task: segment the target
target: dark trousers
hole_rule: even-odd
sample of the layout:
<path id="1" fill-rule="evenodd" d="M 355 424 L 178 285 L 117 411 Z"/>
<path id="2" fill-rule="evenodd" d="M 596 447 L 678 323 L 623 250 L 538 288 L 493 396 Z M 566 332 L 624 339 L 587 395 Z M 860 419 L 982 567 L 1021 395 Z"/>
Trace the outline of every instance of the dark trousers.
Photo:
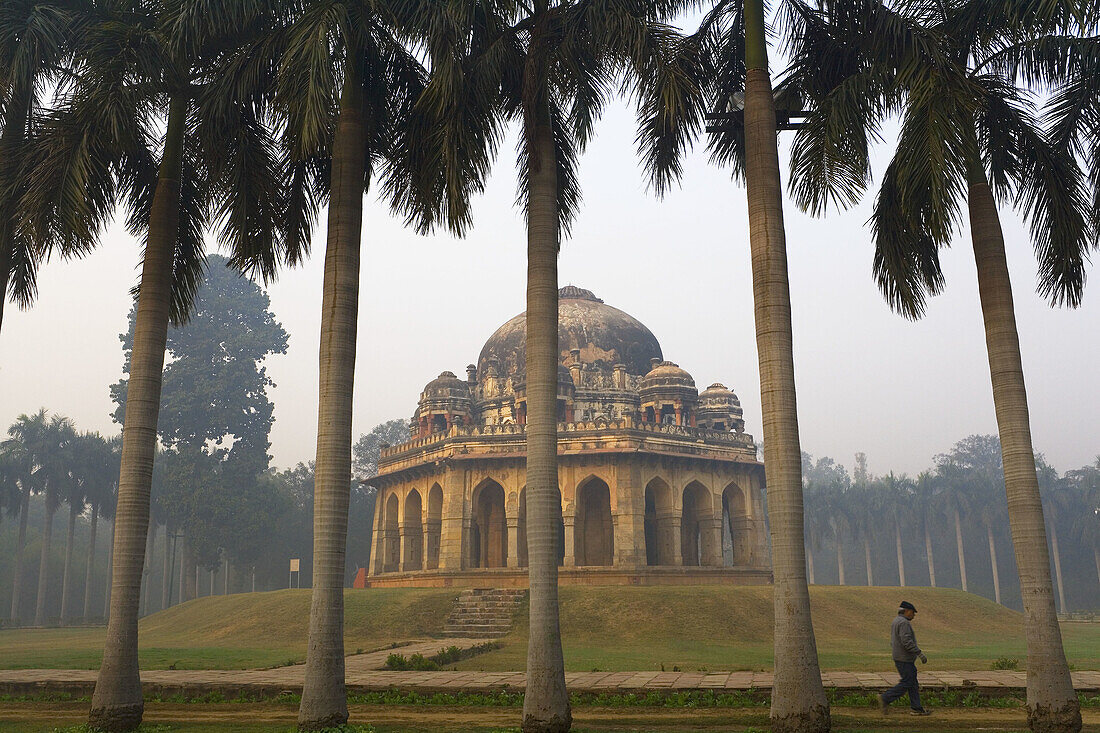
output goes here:
<path id="1" fill-rule="evenodd" d="M 895 666 L 901 678 L 898 684 L 884 693 L 884 699 L 888 704 L 898 699 L 908 692 L 911 708 L 918 711 L 923 709 L 919 693 L 919 688 L 917 680 L 917 669 L 915 663 L 895 660 Z"/>

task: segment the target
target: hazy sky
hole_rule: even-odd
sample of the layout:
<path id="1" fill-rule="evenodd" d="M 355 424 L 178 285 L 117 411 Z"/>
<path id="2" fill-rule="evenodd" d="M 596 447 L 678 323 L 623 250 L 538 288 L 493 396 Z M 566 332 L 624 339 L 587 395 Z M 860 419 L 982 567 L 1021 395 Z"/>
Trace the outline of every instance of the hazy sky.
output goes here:
<path id="1" fill-rule="evenodd" d="M 963 230 L 942 258 L 948 285 L 921 322 L 910 323 L 890 312 L 871 279 L 870 195 L 861 207 L 815 220 L 786 205 L 801 440 L 804 450 L 833 457 L 851 470 L 854 452 L 866 451 L 872 472 L 918 472 L 961 437 L 996 429 L 969 232 Z M 648 193 L 634 159 L 632 116 L 623 105 L 610 108 L 580 166 L 584 205 L 561 254 L 560 282 L 582 286 L 645 323 L 656 335 L 666 357 L 691 372 L 700 389 L 719 381 L 736 390 L 744 407 L 748 431 L 762 438 L 744 190 L 696 150 L 685 167 L 683 186 L 661 202 Z M 357 435 L 386 419 L 411 417 L 423 385 L 446 369 L 461 375 L 496 328 L 525 308 L 525 230 L 514 202 L 514 143 L 510 138 L 475 212 L 475 228 L 464 241 L 445 236 L 418 238 L 369 197 L 365 211 L 354 429 Z M 114 433 L 108 387 L 121 375 L 122 353 L 118 335 L 126 326 L 130 289 L 138 277 L 139 244 L 116 225 L 105 234 L 100 249 L 80 262 L 50 262 L 40 273 L 40 299 L 29 312 L 8 306 L 0 339 L 0 424 L 43 406 L 73 417 L 79 428 Z M 1100 378 L 1100 298 L 1092 281 L 1079 310 L 1051 309 L 1035 293 L 1035 262 L 1025 228 L 1010 210 L 1002 210 L 1036 446 L 1060 472 L 1091 462 L 1100 451 Z M 268 359 L 276 421 L 271 437 L 275 465 L 285 467 L 314 458 L 316 428 L 317 358 L 324 243 L 324 216 L 310 261 L 271 284 L 272 309 L 290 335 L 288 354 Z M 882 150 L 875 161 L 880 172 L 889 152 Z"/>

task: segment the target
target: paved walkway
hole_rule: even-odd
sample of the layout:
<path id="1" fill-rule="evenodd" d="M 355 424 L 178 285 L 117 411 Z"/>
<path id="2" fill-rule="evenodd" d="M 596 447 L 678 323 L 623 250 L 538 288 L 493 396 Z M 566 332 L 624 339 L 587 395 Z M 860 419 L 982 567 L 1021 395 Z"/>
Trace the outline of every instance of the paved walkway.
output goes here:
<path id="1" fill-rule="evenodd" d="M 484 641 L 475 639 L 450 639 L 417 642 L 401 647 L 346 658 L 346 680 L 349 690 L 358 691 L 397 689 L 420 692 L 489 692 L 503 689 L 520 690 L 526 685 L 524 672 L 437 671 L 429 672 L 379 670 L 390 653 L 429 655 L 451 644 L 465 648 Z M 578 672 L 566 674 L 569 690 L 576 692 L 638 692 L 680 690 L 742 691 L 771 689 L 771 672 L 646 672 Z M 219 691 L 229 697 L 245 692 L 264 694 L 300 691 L 304 677 L 303 664 L 266 670 L 150 670 L 140 675 L 147 690 L 170 694 L 196 694 Z M 85 695 L 94 686 L 97 670 L 0 670 L 0 692 L 8 694 L 29 694 L 56 690 Z M 1023 689 L 1027 683 L 1023 671 L 920 671 L 920 681 L 924 688 L 950 688 L 992 693 Z M 849 690 L 879 689 L 893 685 L 897 680 L 896 673 L 829 671 L 822 674 L 825 687 Z M 1100 671 L 1079 671 L 1071 673 L 1076 690 L 1100 692 Z"/>

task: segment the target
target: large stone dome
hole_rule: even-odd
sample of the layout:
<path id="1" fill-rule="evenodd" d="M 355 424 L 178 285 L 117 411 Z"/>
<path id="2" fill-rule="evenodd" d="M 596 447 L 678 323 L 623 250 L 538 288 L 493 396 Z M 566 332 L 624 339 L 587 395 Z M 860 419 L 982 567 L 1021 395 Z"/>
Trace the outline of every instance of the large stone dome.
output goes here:
<path id="1" fill-rule="evenodd" d="M 624 364 L 628 373 L 641 376 L 649 372 L 652 359 L 662 360 L 661 347 L 652 332 L 642 323 L 628 314 L 603 302 L 590 291 L 572 286 L 559 289 L 559 339 L 560 363 L 570 362 L 570 350 L 580 349 L 580 362 L 608 371 L 616 364 Z M 526 317 L 524 313 L 509 320 L 492 335 L 481 350 L 478 362 L 478 375 L 484 375 L 491 364 L 500 377 L 525 374 Z"/>

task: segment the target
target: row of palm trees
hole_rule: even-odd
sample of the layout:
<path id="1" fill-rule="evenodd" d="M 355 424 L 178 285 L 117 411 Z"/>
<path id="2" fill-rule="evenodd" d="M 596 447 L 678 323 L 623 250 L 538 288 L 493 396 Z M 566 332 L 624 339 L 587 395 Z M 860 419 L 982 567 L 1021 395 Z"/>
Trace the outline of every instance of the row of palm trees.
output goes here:
<path id="1" fill-rule="evenodd" d="M 4 118 L 0 141 L 0 271 L 16 299 L 32 299 L 36 265 L 52 251 L 74 256 L 96 246 L 102 225 L 120 207 L 145 240 L 119 476 L 110 621 L 89 722 L 112 731 L 134 728 L 143 716 L 136 634 L 166 328 L 185 315 L 201 276 L 204 232 L 214 231 L 231 251 L 233 265 L 269 278 L 305 256 L 321 202 L 328 205 L 321 340 L 310 640 L 299 725 L 308 729 L 346 722 L 342 632 L 342 594 L 351 452 L 351 418 L 364 191 L 378 183 L 398 213 L 423 232 L 439 225 L 461 233 L 470 223 L 469 196 L 480 190 L 506 125 L 520 125 L 520 201 L 528 221 L 528 471 L 531 625 L 524 730 L 567 730 L 571 724 L 558 629 L 555 536 L 557 250 L 580 203 L 575 164 L 606 102 L 621 88 L 639 103 L 639 150 L 658 192 L 671 185 L 709 110 L 728 119 L 711 141 L 715 160 L 729 164 L 746 183 L 775 579 L 776 648 L 772 720 L 776 730 L 825 731 L 830 725 L 810 619 L 803 534 L 803 507 L 776 111 L 807 113 L 793 145 L 791 185 L 797 204 L 817 213 L 856 201 L 870 181 L 869 144 L 892 114 L 903 118 L 898 147 L 878 195 L 873 223 L 876 276 L 892 307 L 914 318 L 943 283 L 936 251 L 954 235 L 964 198 L 969 207 L 1013 535 L 1028 621 L 1028 716 L 1036 730 L 1078 730 L 1081 722 L 1058 631 L 997 198 L 1013 200 L 1032 224 L 1044 293 L 1057 303 L 1078 304 L 1099 193 L 1096 123 L 1097 88 L 1096 17 L 1078 3 L 972 0 L 891 5 L 875 0 L 782 5 L 794 64 L 773 93 L 763 0 L 718 0 L 695 33 L 684 36 L 669 24 L 687 4 L 652 0 L 535 0 L 531 4 L 465 0 L 12 0 L 0 15 L 0 80 Z M 1040 127 L 1021 81 L 1053 87 L 1052 125 Z M 53 83 L 60 92 L 52 103 L 41 96 Z M 1074 154 L 1090 167 L 1087 181 Z"/>
<path id="2" fill-rule="evenodd" d="M 809 583 L 833 577 L 840 585 L 853 584 L 852 554 L 867 586 L 896 577 L 899 584 L 940 586 L 956 583 L 964 591 L 973 590 L 974 558 L 967 559 L 967 546 L 987 549 L 990 569 L 979 581 L 998 603 L 1002 603 L 1002 578 L 998 558 L 1008 536 L 1008 518 L 1003 498 L 1004 486 L 1001 471 L 991 472 L 942 460 L 934 471 L 923 472 L 915 478 L 890 474 L 854 484 L 844 481 L 808 482 L 806 486 Z M 1096 582 L 1076 588 L 1079 598 L 1100 598 L 1100 462 L 1061 476 L 1039 459 L 1044 506 L 1051 543 L 1058 611 L 1068 613 L 1063 576 L 1063 553 L 1058 540 L 1070 542 L 1069 553 L 1081 563 L 1074 575 L 1083 580 L 1094 577 Z M 937 549 L 942 560 L 946 547 L 954 549 L 953 568 L 936 568 Z M 996 443 L 995 436 L 975 436 Z"/>
<path id="3" fill-rule="evenodd" d="M 109 440 L 94 432 L 78 432 L 69 418 L 56 414 L 50 415 L 43 409 L 31 415 L 20 415 L 7 431 L 7 439 L 0 443 L 0 517 L 5 514 L 19 523 L 14 559 L 10 619 L 18 621 L 24 601 L 23 573 L 28 525 L 32 495 L 41 496 L 44 509 L 34 623 L 40 627 L 48 622 L 48 590 L 56 584 L 49 576 L 49 562 L 52 550 L 54 517 L 64 503 L 69 506 L 61 593 L 60 618 L 62 624 L 101 616 L 92 607 L 92 583 L 98 522 L 113 517 L 119 456 L 117 440 Z M 78 518 L 90 510 L 89 540 L 85 559 L 83 604 L 78 607 L 75 595 L 77 584 L 74 541 Z"/>

